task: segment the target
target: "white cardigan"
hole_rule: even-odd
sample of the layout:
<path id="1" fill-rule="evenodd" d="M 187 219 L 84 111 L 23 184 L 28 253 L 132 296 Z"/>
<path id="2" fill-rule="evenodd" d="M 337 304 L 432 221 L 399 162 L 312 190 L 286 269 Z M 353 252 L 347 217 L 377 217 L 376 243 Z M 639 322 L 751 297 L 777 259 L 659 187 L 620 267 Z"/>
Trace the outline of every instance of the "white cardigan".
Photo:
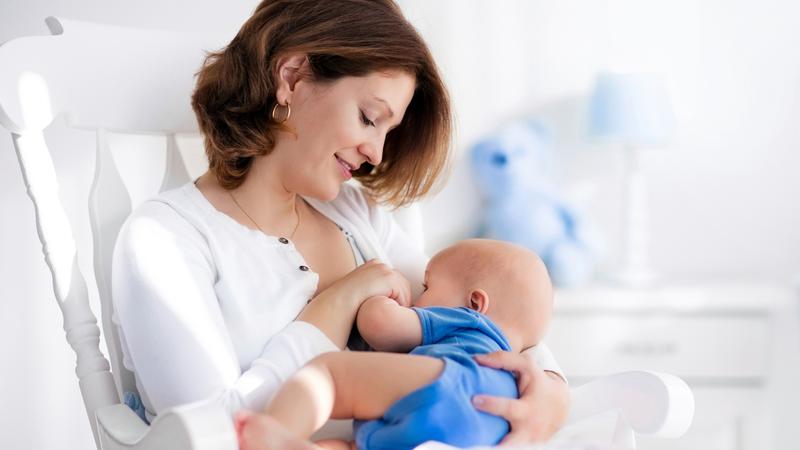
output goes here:
<path id="1" fill-rule="evenodd" d="M 213 207 L 192 182 L 174 190 L 165 192 L 141 205 L 124 224 L 116 243 L 112 272 L 114 319 L 120 335 L 125 367 L 135 373 L 137 386 L 149 421 L 162 411 L 173 406 L 211 398 L 220 403 L 231 415 L 242 408 L 261 410 L 284 381 L 313 357 L 338 348 L 314 325 L 294 320 L 317 289 L 318 275 L 310 269 L 292 242 L 251 230 Z M 337 198 L 328 204 L 306 197 L 308 203 L 353 236 L 357 249 L 365 259 L 379 258 L 409 278 L 414 296 L 420 294 L 427 257 L 409 239 L 386 210 L 369 202 L 360 188 L 344 183 Z M 542 368 L 560 373 L 559 367 L 543 344 L 529 351 Z"/>

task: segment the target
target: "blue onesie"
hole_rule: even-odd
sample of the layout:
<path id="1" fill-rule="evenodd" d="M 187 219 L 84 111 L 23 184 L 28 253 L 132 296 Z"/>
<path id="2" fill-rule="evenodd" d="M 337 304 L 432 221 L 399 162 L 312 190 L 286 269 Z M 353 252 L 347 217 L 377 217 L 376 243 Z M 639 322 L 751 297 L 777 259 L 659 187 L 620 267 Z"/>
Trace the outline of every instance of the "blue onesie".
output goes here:
<path id="1" fill-rule="evenodd" d="M 466 307 L 428 307 L 414 309 L 418 315 L 422 326 L 422 344 L 409 353 L 443 359 L 445 365 L 442 374 L 432 383 L 412 392 L 395 403 L 386 411 L 381 419 L 354 422 L 354 434 L 357 447 L 361 450 L 409 450 L 426 441 L 433 440 L 460 447 L 497 444 L 509 430 L 508 422 L 502 418 L 478 411 L 472 406 L 471 399 L 476 393 L 517 398 L 518 392 L 514 377 L 506 371 L 480 366 L 473 360 L 472 355 L 488 353 L 499 350 L 510 350 L 510 345 L 500 329 L 485 316 Z"/>

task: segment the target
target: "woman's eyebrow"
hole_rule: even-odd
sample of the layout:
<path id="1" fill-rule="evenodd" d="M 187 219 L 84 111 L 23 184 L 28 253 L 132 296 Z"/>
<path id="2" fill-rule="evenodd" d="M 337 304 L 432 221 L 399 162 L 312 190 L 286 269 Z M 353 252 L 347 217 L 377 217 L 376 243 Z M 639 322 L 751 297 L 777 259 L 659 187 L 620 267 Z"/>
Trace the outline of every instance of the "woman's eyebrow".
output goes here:
<path id="1" fill-rule="evenodd" d="M 380 102 L 384 103 L 388 111 L 389 115 L 390 118 L 394 116 L 394 112 L 393 111 L 386 100 L 383 99 L 376 96 L 373 96 L 374 99 Z"/>

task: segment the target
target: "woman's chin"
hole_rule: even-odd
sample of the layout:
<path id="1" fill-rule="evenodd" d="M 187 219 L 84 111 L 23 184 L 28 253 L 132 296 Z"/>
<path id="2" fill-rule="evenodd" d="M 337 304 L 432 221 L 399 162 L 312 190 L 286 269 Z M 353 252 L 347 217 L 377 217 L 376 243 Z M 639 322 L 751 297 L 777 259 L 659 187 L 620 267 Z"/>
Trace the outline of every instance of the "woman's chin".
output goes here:
<path id="1" fill-rule="evenodd" d="M 327 187 L 323 189 L 319 189 L 309 193 L 308 196 L 323 202 L 331 202 L 338 196 L 341 189 L 341 184 L 336 184 Z"/>

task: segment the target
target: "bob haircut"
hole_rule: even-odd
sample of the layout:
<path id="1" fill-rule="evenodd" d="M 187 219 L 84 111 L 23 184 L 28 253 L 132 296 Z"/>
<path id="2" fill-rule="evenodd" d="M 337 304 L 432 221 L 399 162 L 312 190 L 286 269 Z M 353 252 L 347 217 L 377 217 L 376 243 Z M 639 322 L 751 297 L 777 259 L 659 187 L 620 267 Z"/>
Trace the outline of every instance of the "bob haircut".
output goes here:
<path id="1" fill-rule="evenodd" d="M 192 105 L 202 132 L 210 170 L 223 188 L 234 189 L 244 181 L 255 157 L 269 154 L 276 144 L 276 131 L 288 128 L 271 120 L 270 113 L 276 102 L 277 62 L 285 55 L 298 53 L 307 56 L 309 72 L 301 75 L 316 83 L 329 83 L 346 76 L 357 77 L 383 71 L 402 71 L 416 77 L 415 91 L 400 125 L 386 135 L 382 162 L 376 167 L 366 163 L 353 174 L 376 200 L 399 207 L 420 198 L 429 192 L 447 165 L 451 143 L 452 125 L 449 95 L 427 46 L 414 27 L 404 18 L 398 5 L 392 0 L 263 0 L 231 42 L 220 51 L 208 53 L 200 71 L 192 98 Z"/>

